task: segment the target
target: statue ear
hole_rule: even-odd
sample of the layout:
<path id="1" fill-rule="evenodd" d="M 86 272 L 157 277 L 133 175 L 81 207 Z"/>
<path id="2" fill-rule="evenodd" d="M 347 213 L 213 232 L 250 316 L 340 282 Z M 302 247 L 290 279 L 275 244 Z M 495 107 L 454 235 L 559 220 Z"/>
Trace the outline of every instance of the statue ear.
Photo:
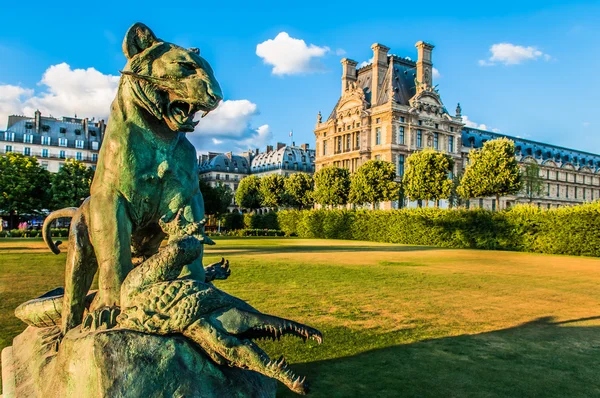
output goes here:
<path id="1" fill-rule="evenodd" d="M 158 40 L 152 31 L 145 25 L 138 22 L 131 26 L 126 33 L 123 43 L 123 51 L 126 57 L 130 60 L 135 55 L 150 47 L 158 41 Z"/>

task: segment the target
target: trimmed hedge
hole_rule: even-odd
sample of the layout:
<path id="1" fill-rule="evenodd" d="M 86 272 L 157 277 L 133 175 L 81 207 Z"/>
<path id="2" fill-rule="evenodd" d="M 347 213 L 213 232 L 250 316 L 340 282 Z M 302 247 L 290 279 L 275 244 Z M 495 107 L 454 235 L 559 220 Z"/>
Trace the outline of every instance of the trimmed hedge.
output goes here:
<path id="1" fill-rule="evenodd" d="M 231 231 L 231 236 L 245 237 L 248 236 L 285 236 L 284 232 L 280 230 L 266 229 L 239 229 L 241 230 Z"/>
<path id="2" fill-rule="evenodd" d="M 0 238 L 10 237 L 17 238 L 33 238 L 42 237 L 42 230 L 22 230 L 14 229 L 12 230 L 4 231 L 0 231 Z M 69 229 L 67 228 L 52 228 L 51 233 L 52 237 L 68 237 L 68 233 Z"/>
<path id="3" fill-rule="evenodd" d="M 297 236 L 306 238 L 346 239 L 432 246 L 496 250 L 508 250 L 571 255 L 600 256 L 600 201 L 589 204 L 545 210 L 530 205 L 519 205 L 504 211 L 496 212 L 480 209 L 442 209 L 430 208 L 390 210 L 285 210 L 277 213 L 280 229 L 288 236 Z"/>
<path id="4" fill-rule="evenodd" d="M 270 212 L 265 214 L 247 213 L 243 215 L 244 219 L 244 229 L 267 229 L 276 230 L 280 229 L 279 226 L 277 212 Z"/>

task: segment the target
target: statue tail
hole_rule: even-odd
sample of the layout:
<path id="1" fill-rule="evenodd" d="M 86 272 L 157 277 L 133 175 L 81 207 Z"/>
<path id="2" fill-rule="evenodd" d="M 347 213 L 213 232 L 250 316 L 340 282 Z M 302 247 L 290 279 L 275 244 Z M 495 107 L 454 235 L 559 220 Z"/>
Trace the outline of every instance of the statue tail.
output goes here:
<path id="1" fill-rule="evenodd" d="M 54 254 L 59 254 L 61 250 L 57 247 L 62 243 L 61 241 L 53 242 L 50 231 L 50 224 L 55 220 L 61 218 L 72 218 L 78 208 L 74 207 L 70 207 L 59 210 L 53 212 L 45 219 L 42 230 L 43 239 Z"/>
<path id="2" fill-rule="evenodd" d="M 15 310 L 15 316 L 28 325 L 41 328 L 45 327 L 60 326 L 62 314 L 64 289 L 59 287 L 37 298 L 28 301 L 18 306 Z M 86 296 L 85 301 L 86 308 L 88 308 L 96 294 L 96 291 L 92 291 Z"/>

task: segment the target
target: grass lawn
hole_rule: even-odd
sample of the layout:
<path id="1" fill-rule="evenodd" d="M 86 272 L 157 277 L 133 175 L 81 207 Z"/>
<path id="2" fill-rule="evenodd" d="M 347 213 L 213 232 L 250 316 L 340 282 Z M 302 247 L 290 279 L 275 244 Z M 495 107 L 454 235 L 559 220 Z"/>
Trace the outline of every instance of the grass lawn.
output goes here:
<path id="1" fill-rule="evenodd" d="M 323 332 L 325 340 L 322 346 L 288 337 L 277 343 L 259 342 L 271 356 L 285 355 L 296 371 L 309 377 L 314 397 L 393 397 L 581 397 L 600 396 L 600 259 L 507 252 L 455 250 L 361 242 L 267 238 L 223 239 L 207 249 L 206 262 L 214 262 L 224 255 L 233 264 L 230 280 L 217 283 L 220 288 L 247 301 L 264 312 L 293 319 L 318 328 Z M 25 327 L 13 315 L 14 308 L 22 302 L 63 284 L 64 253 L 56 257 L 48 251 L 41 240 L 0 239 L 0 349 Z M 280 385 L 279 396 L 295 396 Z"/>

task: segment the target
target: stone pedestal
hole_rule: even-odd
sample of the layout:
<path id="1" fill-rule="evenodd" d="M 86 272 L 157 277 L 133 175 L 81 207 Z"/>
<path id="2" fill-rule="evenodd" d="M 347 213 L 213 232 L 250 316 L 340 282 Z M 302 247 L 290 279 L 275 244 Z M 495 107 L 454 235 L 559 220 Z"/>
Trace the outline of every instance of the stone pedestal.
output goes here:
<path id="1" fill-rule="evenodd" d="M 275 381 L 257 373 L 245 370 L 216 365 L 202 352 L 198 350 L 182 336 L 166 336 L 150 335 L 119 329 L 81 333 L 79 327 L 70 331 L 60 344 L 60 349 L 56 352 L 56 328 L 39 328 L 29 327 L 13 340 L 13 346 L 5 349 L 2 354 L 3 398 L 26 397 L 60 398 L 67 397 L 87 398 L 114 397 L 216 397 L 275 397 L 276 387 Z"/>

